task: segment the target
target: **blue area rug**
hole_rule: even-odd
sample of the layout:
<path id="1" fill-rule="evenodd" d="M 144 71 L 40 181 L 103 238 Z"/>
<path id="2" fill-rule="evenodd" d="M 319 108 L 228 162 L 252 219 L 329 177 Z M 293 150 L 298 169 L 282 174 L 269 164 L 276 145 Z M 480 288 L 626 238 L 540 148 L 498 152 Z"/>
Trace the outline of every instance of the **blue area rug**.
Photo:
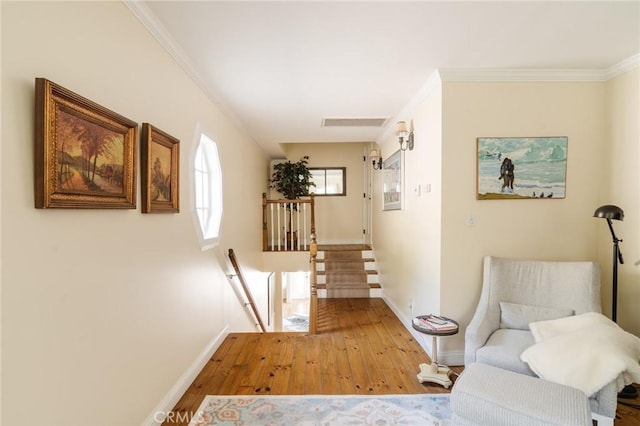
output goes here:
<path id="1" fill-rule="evenodd" d="M 373 425 L 377 426 L 398 425 L 422 426 L 429 425 L 445 426 L 450 424 L 449 394 L 418 394 L 416 395 L 382 395 L 372 396 L 350 395 L 308 395 L 286 396 L 206 396 L 198 411 L 193 416 L 190 426 L 218 425 L 288 425 Z"/>
<path id="2" fill-rule="evenodd" d="M 307 315 L 294 314 L 288 317 L 283 318 L 283 331 L 301 332 L 305 332 L 309 330 L 309 319 Z"/>

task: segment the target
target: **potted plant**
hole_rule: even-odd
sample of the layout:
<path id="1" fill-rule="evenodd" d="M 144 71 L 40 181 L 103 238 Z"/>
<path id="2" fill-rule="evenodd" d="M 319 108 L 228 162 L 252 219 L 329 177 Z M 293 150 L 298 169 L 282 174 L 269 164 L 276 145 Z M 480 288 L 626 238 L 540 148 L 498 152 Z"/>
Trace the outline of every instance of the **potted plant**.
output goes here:
<path id="1" fill-rule="evenodd" d="M 296 200 L 303 196 L 308 196 L 310 187 L 316 185 L 311 181 L 312 175 L 307 165 L 309 157 L 304 155 L 301 159 L 296 162 L 287 161 L 274 165 L 274 170 L 270 179 L 271 187 L 276 189 L 279 192 L 284 195 L 285 199 L 292 200 Z M 291 209 L 297 210 L 297 204 L 287 205 L 289 213 L 289 230 L 286 237 L 292 247 L 297 243 L 297 232 L 291 233 L 293 220 Z"/>

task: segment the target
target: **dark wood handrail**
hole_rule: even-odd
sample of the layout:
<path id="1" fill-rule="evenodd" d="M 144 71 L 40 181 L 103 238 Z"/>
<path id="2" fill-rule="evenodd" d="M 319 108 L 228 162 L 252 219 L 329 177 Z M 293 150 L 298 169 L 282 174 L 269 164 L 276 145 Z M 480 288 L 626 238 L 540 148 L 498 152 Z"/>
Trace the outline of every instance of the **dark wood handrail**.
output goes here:
<path id="1" fill-rule="evenodd" d="M 254 315 L 262 332 L 266 332 L 266 329 L 262 320 L 259 312 L 257 309 L 256 305 L 249 288 L 243 275 L 233 249 L 229 249 L 228 255 L 231 262 L 238 278 L 241 284 L 243 290 L 247 298 L 248 302 L 252 309 Z"/>

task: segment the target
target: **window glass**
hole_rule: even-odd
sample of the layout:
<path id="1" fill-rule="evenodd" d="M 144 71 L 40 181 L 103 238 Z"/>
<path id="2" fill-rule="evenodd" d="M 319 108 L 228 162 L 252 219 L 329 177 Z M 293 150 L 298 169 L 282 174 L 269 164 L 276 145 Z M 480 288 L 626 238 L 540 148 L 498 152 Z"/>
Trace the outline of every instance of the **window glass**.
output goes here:
<path id="1" fill-rule="evenodd" d="M 309 168 L 312 175 L 312 181 L 317 186 L 311 187 L 310 191 L 313 191 L 316 195 L 323 196 L 337 195 L 342 196 L 346 195 L 346 167 L 334 167 L 330 168 Z"/>
<path id="2" fill-rule="evenodd" d="M 316 185 L 310 188 L 310 192 L 314 192 L 317 195 L 326 194 L 325 183 L 325 169 L 310 169 L 312 176 L 311 181 Z"/>
<path id="3" fill-rule="evenodd" d="M 194 173 L 194 208 L 197 218 L 200 243 L 203 249 L 213 247 L 217 244 L 220 232 L 223 208 L 222 203 L 222 173 L 216 143 L 206 135 L 202 134 L 195 154 L 193 167 Z"/>

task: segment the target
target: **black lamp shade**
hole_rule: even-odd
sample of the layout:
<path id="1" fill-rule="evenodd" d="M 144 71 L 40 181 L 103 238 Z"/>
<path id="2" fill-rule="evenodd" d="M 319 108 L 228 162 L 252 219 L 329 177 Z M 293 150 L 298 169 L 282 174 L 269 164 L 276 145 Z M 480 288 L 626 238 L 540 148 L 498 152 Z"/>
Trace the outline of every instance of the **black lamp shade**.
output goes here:
<path id="1" fill-rule="evenodd" d="M 622 209 L 614 205 L 603 205 L 596 209 L 593 216 L 599 218 L 618 220 L 622 221 L 624 217 L 624 213 Z"/>

